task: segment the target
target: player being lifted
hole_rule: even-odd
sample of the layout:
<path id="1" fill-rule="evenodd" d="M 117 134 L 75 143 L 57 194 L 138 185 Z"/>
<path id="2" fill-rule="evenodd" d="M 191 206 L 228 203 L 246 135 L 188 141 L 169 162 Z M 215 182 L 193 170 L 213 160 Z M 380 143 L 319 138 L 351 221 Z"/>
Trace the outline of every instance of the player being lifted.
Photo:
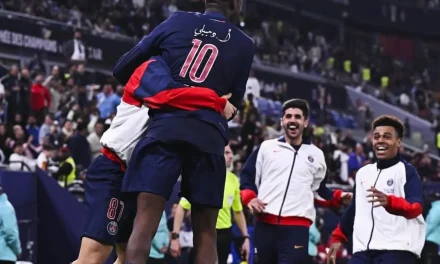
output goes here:
<path id="1" fill-rule="evenodd" d="M 148 118 L 148 109 L 145 105 L 155 108 L 165 106 L 179 108 L 211 108 L 229 118 L 233 115 L 235 108 L 226 100 L 230 95 L 221 98 L 213 91 L 204 92 L 204 101 L 196 101 L 194 96 L 189 95 L 183 90 L 175 92 L 173 98 L 145 98 L 145 94 L 152 93 L 162 85 L 162 88 L 172 86 L 183 86 L 174 82 L 165 63 L 160 57 L 153 57 L 153 59 L 146 62 L 134 72 L 127 84 L 120 104 L 117 109 L 117 113 L 111 124 L 110 128 L 105 132 L 101 139 L 102 149 L 103 154 L 95 159 L 88 169 L 85 189 L 86 195 L 86 218 L 82 236 L 81 247 L 78 259 L 74 264 L 103 264 L 109 256 L 114 245 L 118 243 L 117 251 L 118 255 L 117 264 L 122 264 L 124 260 L 124 249 L 132 229 L 135 209 L 132 202 L 127 201 L 129 197 L 122 195 L 120 191 L 127 163 L 136 144 L 146 131 Z M 139 79 L 143 79 L 143 84 L 139 83 Z"/>
<path id="2" fill-rule="evenodd" d="M 136 215 L 133 231 L 127 246 L 126 263 L 143 264 L 148 260 L 151 242 L 156 230 L 166 203 L 179 176 L 182 175 L 181 193 L 192 205 L 192 218 L 196 256 L 196 263 L 213 264 L 217 262 L 216 245 L 216 222 L 218 211 L 222 205 L 226 171 L 223 153 L 229 137 L 227 121 L 217 112 L 207 109 L 182 111 L 168 108 L 150 110 L 150 124 L 145 138 L 141 139 L 134 150 L 124 178 L 123 191 L 138 194 Z M 254 43 L 231 22 L 238 17 L 241 6 L 241 0 L 206 0 L 206 13 L 175 12 L 171 17 L 157 27 L 136 46 L 120 59 L 114 69 L 114 76 L 122 83 L 126 82 L 135 69 L 148 57 L 160 54 L 169 67 L 174 80 L 188 85 L 205 87 L 219 95 L 233 93 L 229 101 L 235 106 L 239 105 L 243 97 L 247 80 L 254 55 Z M 172 97 L 178 90 L 203 97 L 205 90 L 189 86 L 181 88 L 177 87 L 158 91 L 154 98 L 160 99 Z"/>

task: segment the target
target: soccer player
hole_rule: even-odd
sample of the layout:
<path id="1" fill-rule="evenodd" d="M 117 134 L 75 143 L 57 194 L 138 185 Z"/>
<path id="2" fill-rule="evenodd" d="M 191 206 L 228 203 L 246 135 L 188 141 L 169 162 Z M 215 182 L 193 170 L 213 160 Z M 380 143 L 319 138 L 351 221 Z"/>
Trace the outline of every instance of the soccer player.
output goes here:
<path id="1" fill-rule="evenodd" d="M 223 207 L 219 212 L 216 225 L 217 233 L 217 242 L 218 264 L 226 264 L 231 248 L 231 243 L 233 239 L 231 216 L 231 209 L 233 212 L 233 216 L 236 223 L 242 234 L 244 241 L 241 250 L 242 255 L 248 259 L 249 255 L 249 238 L 246 221 L 243 211 L 240 195 L 240 184 L 237 176 L 231 172 L 227 171 L 226 174 L 226 180 L 223 201 Z M 181 198 L 174 217 L 174 221 L 170 251 L 173 256 L 177 257 L 180 253 L 179 232 L 181 228 L 185 212 L 184 210 L 190 210 L 191 206 L 187 199 Z M 225 147 L 224 154 L 226 163 L 226 167 L 230 167 L 232 162 L 233 154 L 229 145 Z"/>
<path id="2" fill-rule="evenodd" d="M 102 135 L 101 142 L 103 146 L 102 155 L 94 159 L 87 172 L 85 189 L 86 197 L 86 217 L 82 237 L 81 247 L 78 259 L 74 264 L 101 264 L 105 262 L 112 250 L 113 245 L 120 243 L 117 248 L 118 256 L 117 263 L 123 264 L 124 258 L 124 248 L 131 232 L 133 219 L 131 213 L 135 213 L 135 208 L 129 208 L 134 204 L 128 201 L 130 197 L 124 197 L 120 191 L 127 163 L 130 159 L 133 150 L 136 144 L 146 131 L 148 118 L 148 108 L 144 105 L 155 107 L 170 106 L 179 108 L 196 107 L 199 102 L 201 107 L 207 107 L 219 112 L 224 106 L 223 115 L 227 118 L 231 118 L 235 109 L 227 100 L 228 96 L 221 98 L 214 92 L 206 93 L 203 102 L 191 101 L 183 90 L 175 92 L 173 98 L 163 98 L 153 102 L 143 97 L 147 93 L 151 93 L 160 86 L 183 86 L 174 82 L 164 61 L 159 57 L 153 57 L 136 70 L 125 87 L 124 93 L 120 104 L 117 109 L 117 113 L 111 124 L 110 128 Z M 144 80 L 143 84 L 135 83 L 139 78 Z"/>
<path id="3" fill-rule="evenodd" d="M 123 191 L 138 194 L 136 216 L 132 233 L 127 248 L 127 263 L 136 264 L 144 264 L 148 259 L 151 241 L 156 231 L 162 212 L 178 178 L 182 174 L 182 188 L 181 193 L 192 205 L 192 218 L 196 256 L 196 263 L 214 264 L 217 260 L 216 247 L 216 223 L 218 211 L 222 206 L 226 169 L 223 153 L 229 139 L 227 121 L 222 115 L 209 109 L 197 109 L 178 110 L 170 108 L 159 108 L 149 110 L 150 122 L 146 137 L 139 141 L 130 160 L 123 182 Z M 114 69 L 113 75 L 122 83 L 126 82 L 131 73 L 148 57 L 154 55 L 162 56 L 171 70 L 174 81 L 190 85 L 186 87 L 170 87 L 148 96 L 152 101 L 173 97 L 174 92 L 181 91 L 197 97 L 202 101 L 207 91 L 199 88 L 204 87 L 220 95 L 233 94 L 229 100 L 234 106 L 238 106 L 242 100 L 254 55 L 254 42 L 236 27 L 231 21 L 238 16 L 241 6 L 241 0 L 206 0 L 206 13 L 177 12 L 157 27 L 119 60 Z"/>
<path id="4" fill-rule="evenodd" d="M 255 232 L 255 246 L 258 252 L 258 264 L 273 264 L 308 263 L 309 258 L 308 254 L 309 228 L 317 216 L 314 204 L 314 196 L 316 191 L 325 200 L 335 199 L 337 203 L 346 202 L 351 199 L 351 194 L 338 190 L 333 192 L 327 188 L 323 182 L 327 169 L 323 152 L 314 145 L 303 143 L 303 131 L 308 125 L 308 119 L 309 107 L 306 101 L 299 99 L 293 99 L 284 103 L 281 123 L 286 135 L 279 139 L 267 140 L 263 142 L 259 148 L 252 153 L 246 162 L 241 175 L 241 194 L 243 202 L 257 217 Z"/>
<path id="5" fill-rule="evenodd" d="M 416 169 L 400 157 L 399 151 L 404 133 L 404 125 L 400 120 L 392 116 L 382 115 L 372 122 L 373 136 L 373 146 L 377 161 L 363 167 L 356 173 L 353 199 L 341 218 L 338 226 L 332 235 L 332 243 L 328 252 L 327 263 L 336 263 L 336 253 L 343 242 L 347 242 L 347 237 L 353 236 L 353 255 L 349 263 L 356 264 L 378 263 L 397 264 L 414 264 L 417 258 L 421 253 L 425 240 L 425 224 L 422 214 L 422 183 Z"/>

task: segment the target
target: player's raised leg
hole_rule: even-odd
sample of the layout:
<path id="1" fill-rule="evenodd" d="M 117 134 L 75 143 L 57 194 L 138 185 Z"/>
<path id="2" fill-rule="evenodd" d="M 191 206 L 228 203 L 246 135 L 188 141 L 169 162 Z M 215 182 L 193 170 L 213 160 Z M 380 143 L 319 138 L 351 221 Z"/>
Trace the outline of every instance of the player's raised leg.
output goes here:
<path id="1" fill-rule="evenodd" d="M 86 184 L 86 217 L 78 260 L 73 263 L 78 264 L 101 264 L 105 262 L 111 253 L 113 247 L 116 243 L 116 239 L 120 228 L 119 224 L 126 206 L 120 191 L 124 174 L 121 164 L 103 155 L 101 155 L 94 160 L 88 170 Z"/>

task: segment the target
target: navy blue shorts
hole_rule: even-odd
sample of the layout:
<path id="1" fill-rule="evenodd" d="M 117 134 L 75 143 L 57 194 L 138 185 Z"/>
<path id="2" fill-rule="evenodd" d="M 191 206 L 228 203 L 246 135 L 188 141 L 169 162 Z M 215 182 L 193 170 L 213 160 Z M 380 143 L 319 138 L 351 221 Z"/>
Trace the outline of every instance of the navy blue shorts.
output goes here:
<path id="1" fill-rule="evenodd" d="M 92 163 L 88 169 L 86 177 L 85 189 L 86 207 L 86 216 L 82 236 L 87 237 L 106 245 L 113 245 L 117 243 L 126 243 L 131 233 L 135 211 L 135 200 L 130 200 L 130 196 L 121 193 L 122 182 L 124 175 L 124 171 L 120 164 L 110 159 L 103 155 L 100 155 L 92 161 Z"/>
<path id="2" fill-rule="evenodd" d="M 369 250 L 371 251 L 356 252 L 352 257 L 349 262 L 351 264 L 379 264 L 383 263 L 390 264 L 415 264 L 417 259 L 416 255 L 408 251 L 388 250 Z"/>
<path id="3" fill-rule="evenodd" d="M 173 188 L 179 177 L 182 176 L 181 189 L 180 195 L 186 198 L 190 203 L 208 207 L 222 208 L 223 202 L 223 197 L 226 175 L 226 169 L 224 155 L 220 155 L 203 152 L 191 144 L 184 142 L 165 143 L 151 137 L 146 137 L 139 142 L 135 148 L 131 157 L 123 182 L 123 191 L 133 193 L 143 192 L 156 194 L 161 196 L 168 200 L 172 194 Z"/>
<path id="4" fill-rule="evenodd" d="M 255 244 L 258 254 L 256 263 L 261 264 L 272 264 L 276 263 L 281 264 L 309 264 L 310 260 L 308 252 L 309 234 L 309 228 L 304 226 L 285 226 L 268 224 L 257 222 L 255 229 Z"/>

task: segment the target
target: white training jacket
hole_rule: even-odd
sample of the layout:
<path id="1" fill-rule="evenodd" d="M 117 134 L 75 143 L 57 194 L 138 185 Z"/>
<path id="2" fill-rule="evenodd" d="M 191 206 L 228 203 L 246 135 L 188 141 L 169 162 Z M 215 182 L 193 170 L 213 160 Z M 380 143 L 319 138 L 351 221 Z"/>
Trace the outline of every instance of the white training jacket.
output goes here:
<path id="1" fill-rule="evenodd" d="M 140 107 L 124 102 L 124 97 L 118 107 L 116 115 L 112 121 L 110 127 L 102 136 L 100 141 L 103 146 L 108 148 L 114 152 L 120 159 L 126 163 L 128 162 L 136 145 L 140 139 L 144 136 L 147 129 L 147 124 L 149 117 L 148 112 L 148 108 L 144 106 Z"/>
<path id="2" fill-rule="evenodd" d="M 316 213 L 314 205 L 314 192 L 318 191 L 320 196 L 327 200 L 332 198 L 333 192 L 327 189 L 323 181 L 325 177 L 327 169 L 323 152 L 314 145 L 308 144 L 302 144 L 297 151 L 282 138 L 264 141 L 258 149 L 254 151 L 248 159 L 241 174 L 241 186 L 242 194 L 251 192 L 261 200 L 267 203 L 264 213 L 278 217 L 278 222 L 273 224 L 280 224 L 281 219 L 285 217 L 297 217 L 309 219 L 311 223 L 315 221 Z"/>
<path id="3" fill-rule="evenodd" d="M 374 250 L 395 250 L 408 251 L 420 256 L 425 240 L 425 222 L 422 215 L 422 206 L 423 202 L 422 187 L 422 183 L 416 169 L 398 156 L 390 160 L 386 160 L 364 166 L 356 173 L 354 196 L 352 202 L 345 212 L 340 221 L 340 231 L 346 236 L 353 235 L 353 253 Z M 373 186 L 383 193 L 388 194 L 388 204 L 387 208 L 381 207 L 373 208 L 371 203 L 367 202 L 372 199 L 366 196 L 371 193 L 366 191 Z"/>

